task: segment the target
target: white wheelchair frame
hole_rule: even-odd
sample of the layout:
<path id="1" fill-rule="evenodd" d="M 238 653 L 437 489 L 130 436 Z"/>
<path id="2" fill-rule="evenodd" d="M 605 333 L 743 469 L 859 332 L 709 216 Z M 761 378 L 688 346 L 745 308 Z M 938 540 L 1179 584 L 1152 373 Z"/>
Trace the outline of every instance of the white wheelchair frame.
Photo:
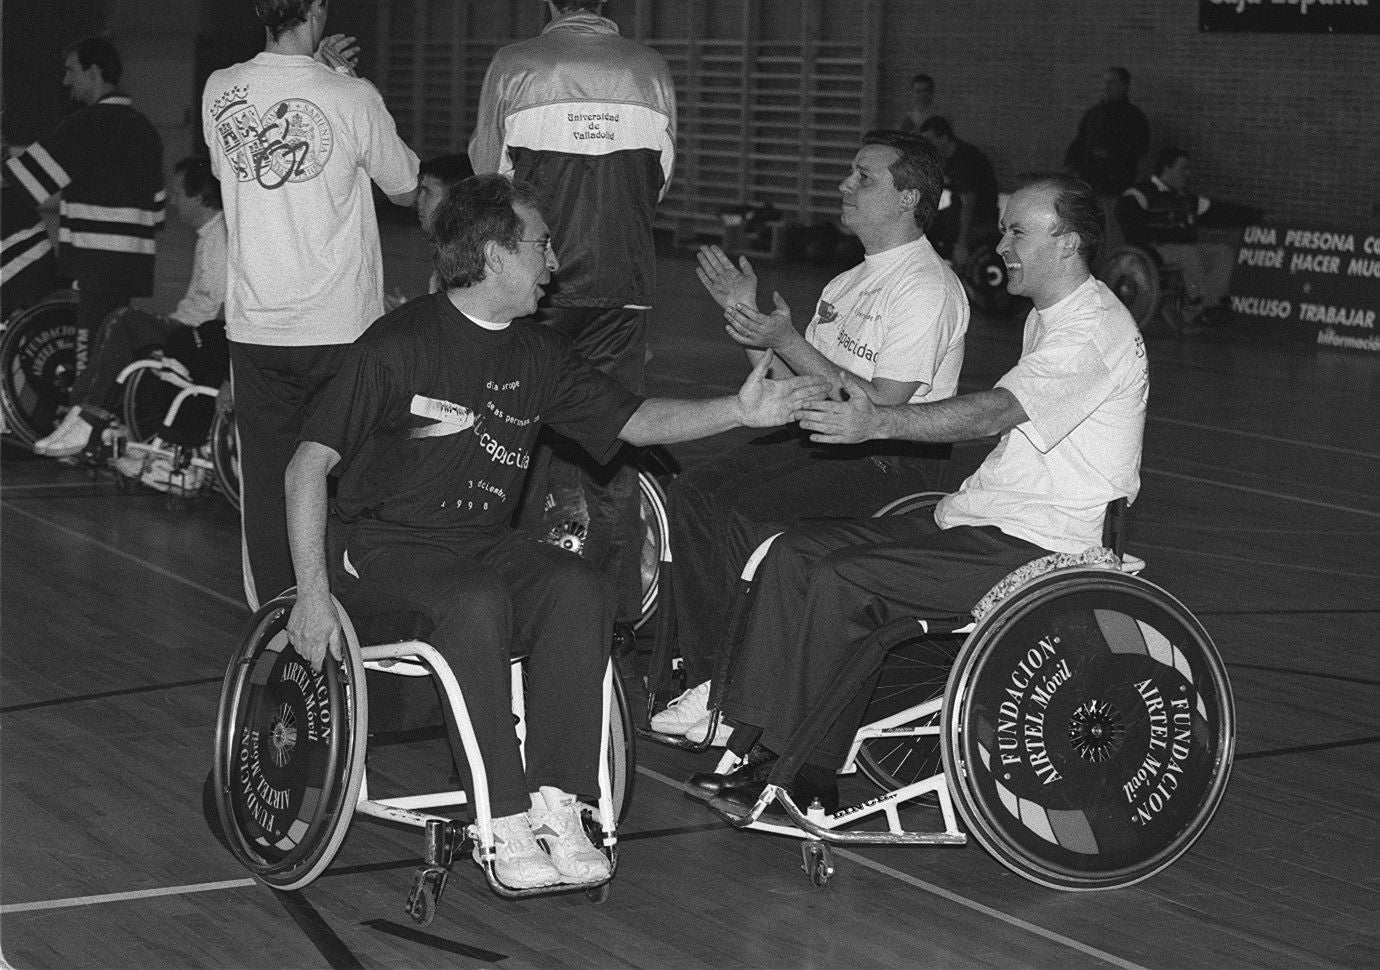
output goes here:
<path id="1" fill-rule="evenodd" d="M 888 625 L 901 630 L 888 636 L 892 646 L 925 635 L 965 637 L 943 693 L 859 727 L 838 775 L 855 775 L 863 746 L 872 739 L 936 738 L 943 757 L 943 770 L 829 815 L 820 805 L 797 806 L 784 784 L 767 784 L 747 816 L 724 816 L 734 827 L 802 839 L 802 868 L 815 886 L 824 886 L 835 872 L 830 845 L 965 845 L 968 840 L 962 821 L 984 847 L 1004 865 L 1025 878 L 1055 889 L 1079 891 L 1125 887 L 1150 877 L 1186 852 L 1210 821 L 1226 787 L 1234 751 L 1235 714 L 1225 669 L 1201 626 L 1176 599 L 1138 576 L 1147 564 L 1135 556 L 1094 548 L 1081 557 L 1051 556 L 1015 571 L 1000 583 L 973 610 L 974 622 L 948 623 L 915 617 Z M 1133 871 L 1083 879 L 1043 868 L 1011 845 L 967 788 L 969 766 L 954 753 L 961 751 L 965 728 L 954 712 L 962 710 L 978 646 L 993 647 L 1005 621 L 1001 609 L 1017 606 L 1022 595 L 1038 593 L 1037 583 L 1096 580 L 1114 574 L 1148 590 L 1158 606 L 1177 608 L 1179 621 L 1194 625 L 1210 656 L 1205 658 L 1212 687 L 1220 693 L 1214 700 L 1221 743 L 1203 810 L 1188 824 L 1188 832 Z M 943 829 L 916 831 L 905 828 L 899 809 L 923 798 L 936 801 Z M 745 595 L 779 532 L 756 547 L 741 573 Z M 923 492 L 887 504 L 875 516 L 912 509 L 934 498 Z M 1166 645 L 1158 661 L 1183 672 L 1189 663 L 1178 646 Z M 744 758 L 726 750 L 713 771 L 722 775 L 742 766 Z M 695 745 L 644 730 L 642 735 L 680 747 L 704 748 L 707 743 Z M 881 816 L 886 830 L 851 831 L 859 822 Z M 771 821 L 763 813 L 775 801 L 786 814 L 785 822 Z M 1012 813 L 1026 812 L 1034 819 L 1043 809 L 1006 803 Z M 709 736 L 714 736 L 721 712 L 712 708 Z M 994 629 L 998 631 L 981 644 L 975 634 Z M 1036 831 L 1042 823 L 1036 819 L 1029 826 Z"/>
<path id="2" fill-rule="evenodd" d="M 610 877 L 592 882 L 525 889 L 508 887 L 495 871 L 495 847 L 487 772 L 462 691 L 449 665 L 434 647 L 420 640 L 409 640 L 361 646 L 352 623 L 337 601 L 345 637 L 340 661 L 329 658 L 320 676 L 341 681 L 350 730 L 341 760 L 344 790 L 339 796 L 322 795 L 325 804 L 311 822 L 295 821 L 280 845 L 255 844 L 239 827 L 233 784 L 254 777 L 245 766 L 251 741 L 275 743 L 290 732 L 295 739 L 299 725 L 281 709 L 266 732 L 255 732 L 237 722 L 260 659 L 271 650 L 281 655 L 289 648 L 285 624 L 296 598 L 290 590 L 259 610 L 225 675 L 217 726 L 214 780 L 222 825 L 230 849 L 253 874 L 275 889 L 291 891 L 311 883 L 330 865 L 344 840 L 353 814 L 424 829 L 423 854 L 405 905 L 410 917 L 424 925 L 432 922 L 452 864 L 472 844 L 478 846 L 479 862 L 491 891 L 505 899 L 583 891 L 595 902 L 605 901 L 617 864 L 617 821 L 631 791 L 632 758 L 623 758 L 621 779 L 613 778 L 612 749 L 627 722 L 616 708 L 621 697 L 612 660 L 605 670 L 602 697 L 603 724 L 598 767 L 600 794 L 594 810 L 582 805 L 582 812 L 599 826 L 601 834 L 594 841 L 610 861 Z M 367 777 L 368 705 L 365 675 L 368 670 L 407 677 L 429 677 L 439 685 L 456 727 L 469 768 L 472 790 L 456 789 L 381 798 L 370 797 Z M 512 661 L 511 695 L 520 747 L 525 751 L 525 708 L 521 657 Z M 467 825 L 430 809 L 467 805 L 475 818 Z M 300 853 L 314 825 L 325 827 Z M 288 850 L 282 860 L 270 858 L 275 847 Z M 304 677 L 305 663 L 298 658 L 297 678 Z M 263 652 L 248 654 L 267 637 Z"/>

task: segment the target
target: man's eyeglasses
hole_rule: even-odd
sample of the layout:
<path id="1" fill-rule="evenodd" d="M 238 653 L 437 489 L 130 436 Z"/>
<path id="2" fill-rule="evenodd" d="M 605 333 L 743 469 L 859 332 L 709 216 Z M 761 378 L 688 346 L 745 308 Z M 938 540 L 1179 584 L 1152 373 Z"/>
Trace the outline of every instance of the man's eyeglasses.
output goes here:
<path id="1" fill-rule="evenodd" d="M 552 241 L 552 237 L 548 235 L 538 239 L 523 239 L 517 240 L 521 243 L 527 243 L 536 244 L 542 253 L 553 252 Z"/>

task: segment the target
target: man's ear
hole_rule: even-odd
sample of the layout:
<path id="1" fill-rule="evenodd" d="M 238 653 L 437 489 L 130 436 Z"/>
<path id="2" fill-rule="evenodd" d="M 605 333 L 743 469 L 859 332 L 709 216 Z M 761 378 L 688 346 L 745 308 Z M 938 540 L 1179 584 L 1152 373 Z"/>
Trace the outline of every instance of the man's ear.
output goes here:
<path id="1" fill-rule="evenodd" d="M 1061 258 L 1070 258 L 1076 256 L 1081 245 L 1081 238 L 1076 232 L 1066 231 L 1059 236 Z"/>
<path id="2" fill-rule="evenodd" d="M 495 240 L 490 240 L 485 243 L 484 249 L 485 261 L 485 279 L 501 274 L 504 268 L 504 257 L 509 254 L 507 250 Z"/>
<path id="3" fill-rule="evenodd" d="M 904 189 L 899 193 L 902 204 L 909 210 L 913 212 L 918 204 L 919 200 L 919 189 Z"/>

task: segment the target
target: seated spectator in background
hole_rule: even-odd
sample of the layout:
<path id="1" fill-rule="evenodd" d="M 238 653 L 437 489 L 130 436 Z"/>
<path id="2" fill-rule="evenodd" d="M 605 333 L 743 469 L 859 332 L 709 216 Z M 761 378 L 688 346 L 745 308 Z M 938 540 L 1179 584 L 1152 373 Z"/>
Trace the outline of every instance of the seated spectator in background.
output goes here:
<path id="1" fill-rule="evenodd" d="M 932 117 L 948 117 L 948 112 L 935 103 L 935 83 L 932 77 L 923 73 L 917 73 L 910 81 L 913 103 L 896 127 L 902 132 L 917 133 L 926 120 Z"/>
<path id="2" fill-rule="evenodd" d="M 199 383 L 220 384 L 229 369 L 222 316 L 226 285 L 227 230 L 222 211 L 220 187 L 205 157 L 187 157 L 175 165 L 176 178 L 168 201 L 176 217 L 197 231 L 191 278 L 185 294 L 169 316 L 164 317 L 131 307 L 123 307 L 107 315 L 95 332 L 88 366 L 79 374 L 72 388 L 72 407 L 54 432 L 34 444 L 34 453 L 48 457 L 66 457 L 80 453 L 96 435 L 114 422 L 121 391 L 116 379 L 124 367 L 149 350 L 162 350 L 175 333 L 189 335 L 176 355 Z"/>
<path id="3" fill-rule="evenodd" d="M 1123 67 L 1110 67 L 1103 76 L 1103 98 L 1085 112 L 1080 121 L 1075 139 L 1067 149 L 1064 162 L 1066 170 L 1090 184 L 1099 197 L 1113 199 L 1136 181 L 1139 162 L 1149 149 L 1149 124 L 1143 112 L 1129 101 L 1130 73 Z"/>
<path id="4" fill-rule="evenodd" d="M 423 234 L 430 238 L 432 215 L 449 190 L 475 173 L 466 154 L 456 153 L 431 157 L 422 161 L 419 167 L 419 181 L 416 199 L 414 205 Z M 400 289 L 393 289 L 386 296 L 387 309 L 392 310 L 403 304 L 409 298 Z M 436 293 L 442 288 L 437 272 L 433 269 L 428 282 L 427 293 Z"/>
<path id="5" fill-rule="evenodd" d="M 1226 243 L 1199 242 L 1197 223 L 1211 208 L 1211 200 L 1188 191 L 1190 173 L 1188 153 L 1181 148 L 1167 147 L 1159 152 L 1155 160 L 1154 175 L 1126 190 L 1117 202 L 1115 214 L 1127 242 L 1154 250 L 1166 264 L 1177 267 L 1182 273 L 1189 300 L 1188 322 L 1223 312 L 1227 303 L 1230 278 L 1236 255 L 1236 249 Z"/>
<path id="6" fill-rule="evenodd" d="M 918 133 L 936 147 L 943 160 L 945 184 L 951 195 L 951 204 L 939 212 L 927 235 L 937 250 L 948 258 L 955 267 L 962 268 L 968 261 L 970 249 L 981 236 L 995 232 L 998 218 L 998 186 L 992 163 L 978 148 L 957 138 L 950 122 L 935 115 L 922 124 Z"/>
<path id="7" fill-rule="evenodd" d="M 614 614 L 612 595 L 595 565 L 510 526 L 540 429 L 548 423 L 602 459 L 624 442 L 639 445 L 689 440 L 744 425 L 777 426 L 829 388 L 820 377 L 767 380 L 764 358 L 735 395 L 703 400 L 643 399 L 589 364 L 562 333 L 527 319 L 559 265 L 535 187 L 492 173 L 470 178 L 448 193 L 431 220 L 436 263 L 447 290 L 414 300 L 374 322 L 352 346 L 306 422 L 286 475 L 287 521 L 298 594 L 287 628 L 297 651 L 318 669 L 328 651 L 339 659 L 343 630 L 330 596 L 334 590 L 358 623 L 403 617 L 445 657 L 463 689 L 483 756 L 491 795 L 498 879 L 514 889 L 607 878 L 609 861 L 591 845 L 581 826 L 576 796 L 595 794 L 603 723 L 601 687 L 609 655 Z M 529 649 L 525 765 L 514 731 L 508 684 L 510 655 Z M 338 466 L 341 476 L 328 523 L 327 475 Z"/>
<path id="8" fill-rule="evenodd" d="M 700 249 L 698 276 L 725 311 L 730 336 L 744 346 L 751 361 L 773 353 L 795 373 L 820 375 L 837 384 L 842 369 L 857 379 L 851 390 L 882 406 L 947 399 L 956 392 L 969 316 L 966 294 L 953 271 L 939 257 L 924 234 L 939 204 L 943 180 L 938 154 L 923 138 L 894 131 L 873 131 L 866 136 L 841 187 L 843 224 L 864 244 L 864 262 L 827 283 L 803 336 L 793 325 L 789 308 L 776 292 L 773 312 L 757 311 L 757 279 L 746 257 L 735 267 L 717 246 Z M 702 741 L 708 731 L 708 679 L 726 629 L 726 608 L 748 556 L 761 541 L 803 517 L 868 515 L 891 500 L 916 491 L 947 487 L 951 446 L 876 441 L 845 446 L 811 445 L 797 427 L 761 437 L 717 459 L 692 467 L 669 486 L 669 536 L 675 559 L 659 605 L 658 638 L 663 651 L 674 645 L 686 662 L 687 684 L 697 684 L 652 719 L 653 729 Z M 712 742 L 722 744 L 727 734 L 721 730 Z"/>
<path id="9" fill-rule="evenodd" d="M 1131 315 L 1108 288 L 1089 273 L 1105 225 L 1100 204 L 1087 184 L 1064 175 L 1035 181 L 1012 195 L 1004 211 L 1000 252 L 1007 264 L 1011 294 L 1031 298 L 1020 360 L 992 388 L 939 402 L 877 406 L 852 377 L 847 401 L 826 400 L 807 406 L 800 422 L 818 441 L 846 443 L 878 438 L 945 442 L 998 434 L 1001 440 L 976 472 L 932 511 L 836 523 L 801 524 L 778 538 L 757 571 L 754 598 L 723 710 L 736 723 L 732 749 L 748 757 L 735 772 L 696 774 L 689 785 L 726 815 L 746 816 L 765 786 L 772 763 L 810 711 L 823 701 L 834 678 L 876 629 L 901 616 L 962 616 L 1008 572 L 1051 553 L 1080 553 L 1100 545 L 1107 503 L 1137 496 L 1148 383 L 1145 347 Z M 839 716 L 791 784 L 792 799 L 804 809 L 816 797 L 830 811 L 839 804 L 835 772 L 842 764 L 870 697 L 865 686 Z M 757 730 L 761 728 L 758 748 L 746 747 Z"/>

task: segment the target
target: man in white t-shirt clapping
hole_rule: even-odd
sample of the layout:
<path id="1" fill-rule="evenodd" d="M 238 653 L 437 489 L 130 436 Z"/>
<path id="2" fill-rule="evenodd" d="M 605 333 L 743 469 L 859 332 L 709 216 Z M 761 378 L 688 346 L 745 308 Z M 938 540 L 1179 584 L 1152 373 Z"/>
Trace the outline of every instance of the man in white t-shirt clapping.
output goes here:
<path id="1" fill-rule="evenodd" d="M 254 8 L 267 33 L 266 49 L 251 60 L 211 74 L 201 100 L 203 133 L 222 187 L 228 234 L 228 281 L 225 303 L 241 468 L 241 506 L 246 596 L 252 608 L 294 583 L 285 522 L 284 471 L 295 449 L 297 434 L 318 395 L 338 369 L 349 345 L 385 311 L 381 248 L 370 183 L 374 181 L 395 205 L 411 206 L 418 186 L 418 158 L 402 141 L 377 89 L 352 74 L 349 41 L 333 37 L 323 45 L 328 0 L 254 0 Z"/>
<path id="2" fill-rule="evenodd" d="M 999 444 L 961 487 L 930 512 L 794 527 L 777 539 L 756 574 L 756 593 L 723 709 L 737 726 L 730 747 L 748 756 L 744 767 L 728 774 L 697 774 L 689 784 L 724 814 L 746 816 L 762 791 L 776 755 L 825 694 L 846 660 L 886 621 L 910 615 L 963 615 L 1008 572 L 1050 553 L 1078 553 L 1100 545 L 1107 503 L 1137 496 L 1148 383 L 1146 349 L 1129 312 L 1088 270 L 1105 231 L 1105 215 L 1091 188 L 1079 179 L 1062 175 L 1036 180 L 1014 193 L 1003 212 L 1000 252 L 1008 267 L 1010 292 L 1033 300 L 1019 362 L 990 389 L 929 403 L 876 406 L 853 376 L 842 377 L 849 399 L 808 404 L 800 421 L 816 441 L 838 444 L 884 439 L 944 442 L 999 434 Z M 800 806 L 818 798 L 829 811 L 839 804 L 834 772 L 842 765 L 868 699 L 861 696 L 842 713 L 796 775 L 791 795 Z"/>
<path id="3" fill-rule="evenodd" d="M 753 363 L 770 352 L 792 373 L 817 375 L 838 383 L 840 369 L 858 379 L 852 390 L 883 406 L 940 400 L 956 393 L 970 312 L 963 286 L 924 235 L 937 210 L 944 179 L 939 152 L 917 135 L 878 129 L 867 134 L 840 186 L 841 222 L 862 242 L 865 260 L 827 283 L 803 335 L 793 324 L 790 310 L 778 292 L 772 294 L 773 310 L 758 311 L 758 281 L 749 260 L 741 257 L 736 266 L 718 246 L 700 249 L 698 276 L 725 313 L 728 335 L 743 346 Z M 845 445 L 812 444 L 797 426 L 760 437 L 673 480 L 669 490 L 669 537 L 675 560 L 658 603 L 658 669 L 674 647 L 684 660 L 689 689 L 652 718 L 653 730 L 701 742 L 708 733 L 709 678 L 728 625 L 724 609 L 746 560 L 758 543 L 802 518 L 866 516 L 892 500 L 917 491 L 950 487 L 959 480 L 949 469 L 950 443 L 876 441 Z M 729 732 L 722 724 L 712 743 L 723 745 Z"/>

